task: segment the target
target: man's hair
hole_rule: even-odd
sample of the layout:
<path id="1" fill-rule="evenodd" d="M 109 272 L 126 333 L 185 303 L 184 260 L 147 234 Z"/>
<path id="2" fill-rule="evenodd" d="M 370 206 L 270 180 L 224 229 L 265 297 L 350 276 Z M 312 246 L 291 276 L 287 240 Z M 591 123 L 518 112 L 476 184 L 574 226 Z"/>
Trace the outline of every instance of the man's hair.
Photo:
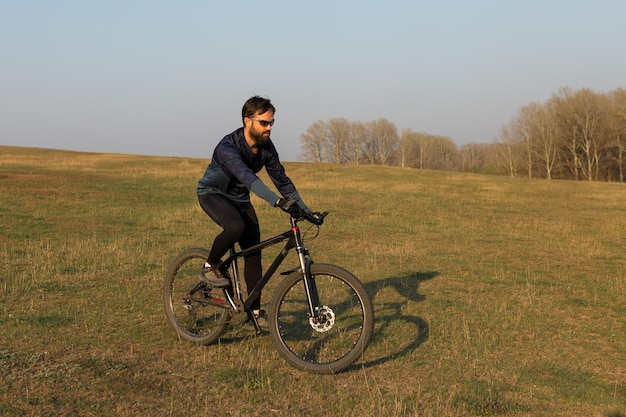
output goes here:
<path id="1" fill-rule="evenodd" d="M 276 111 L 275 107 L 272 104 L 269 99 L 264 98 L 259 96 L 254 96 L 247 100 L 244 104 L 242 110 L 242 120 L 247 117 L 252 117 L 257 114 L 262 114 L 268 111 L 275 113 Z"/>

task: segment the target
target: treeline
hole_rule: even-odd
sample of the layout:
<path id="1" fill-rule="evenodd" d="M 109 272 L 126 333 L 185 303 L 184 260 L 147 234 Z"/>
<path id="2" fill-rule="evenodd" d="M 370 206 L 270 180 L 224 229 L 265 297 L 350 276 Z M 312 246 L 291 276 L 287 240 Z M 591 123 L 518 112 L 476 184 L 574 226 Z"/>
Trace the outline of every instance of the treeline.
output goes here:
<path id="1" fill-rule="evenodd" d="M 499 137 L 490 143 L 466 144 L 459 148 L 450 138 L 406 129 L 399 134 L 395 125 L 385 119 L 367 122 L 352 122 L 342 118 L 334 118 L 327 121 L 317 121 L 301 135 L 302 147 L 301 157 L 304 161 L 349 164 L 376 164 L 450 171 L 469 171 L 500 175 L 521 176 L 533 178 L 613 181 L 626 182 L 626 89 L 618 89 L 604 94 L 585 89 L 575 91 L 564 87 L 544 103 L 532 103 L 521 108 L 509 123 L 502 127 Z"/>

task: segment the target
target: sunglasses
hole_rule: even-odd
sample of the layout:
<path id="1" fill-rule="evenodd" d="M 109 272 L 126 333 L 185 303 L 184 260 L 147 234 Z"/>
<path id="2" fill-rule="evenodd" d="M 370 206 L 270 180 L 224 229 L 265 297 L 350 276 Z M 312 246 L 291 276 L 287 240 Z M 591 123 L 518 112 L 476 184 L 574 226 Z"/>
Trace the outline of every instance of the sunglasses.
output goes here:
<path id="1" fill-rule="evenodd" d="M 260 123 L 263 127 L 273 126 L 273 125 L 275 122 L 275 120 L 273 120 L 269 121 L 256 118 L 251 118 L 249 117 L 250 120 L 256 121 Z"/>

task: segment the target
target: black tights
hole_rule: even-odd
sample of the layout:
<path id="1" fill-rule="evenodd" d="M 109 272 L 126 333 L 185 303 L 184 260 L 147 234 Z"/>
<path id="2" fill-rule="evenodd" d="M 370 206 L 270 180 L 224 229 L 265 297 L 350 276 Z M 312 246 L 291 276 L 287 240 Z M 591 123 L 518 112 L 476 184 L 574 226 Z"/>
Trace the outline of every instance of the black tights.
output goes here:
<path id="1" fill-rule="evenodd" d="M 221 195 L 210 194 L 198 196 L 200 207 L 224 230 L 215 237 L 207 262 L 212 265 L 218 264 L 231 247 L 237 242 L 243 250 L 260 243 L 260 232 L 258 220 L 254 209 L 250 202 L 235 202 Z M 260 280 L 262 275 L 261 252 L 256 252 L 245 256 L 244 269 L 244 275 L 248 293 Z M 260 308 L 260 296 L 252 303 L 251 307 L 254 311 Z"/>

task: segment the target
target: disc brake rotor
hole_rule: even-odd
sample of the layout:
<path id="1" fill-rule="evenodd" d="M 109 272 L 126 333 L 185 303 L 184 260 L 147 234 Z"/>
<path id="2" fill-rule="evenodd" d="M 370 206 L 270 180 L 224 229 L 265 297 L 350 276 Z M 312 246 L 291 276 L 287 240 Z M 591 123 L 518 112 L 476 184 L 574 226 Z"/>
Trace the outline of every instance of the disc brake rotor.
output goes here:
<path id="1" fill-rule="evenodd" d="M 321 307 L 317 316 L 315 317 L 311 317 L 309 320 L 311 327 L 316 331 L 321 333 L 326 332 L 332 328 L 334 324 L 335 320 L 335 315 L 331 308 L 327 306 Z"/>

